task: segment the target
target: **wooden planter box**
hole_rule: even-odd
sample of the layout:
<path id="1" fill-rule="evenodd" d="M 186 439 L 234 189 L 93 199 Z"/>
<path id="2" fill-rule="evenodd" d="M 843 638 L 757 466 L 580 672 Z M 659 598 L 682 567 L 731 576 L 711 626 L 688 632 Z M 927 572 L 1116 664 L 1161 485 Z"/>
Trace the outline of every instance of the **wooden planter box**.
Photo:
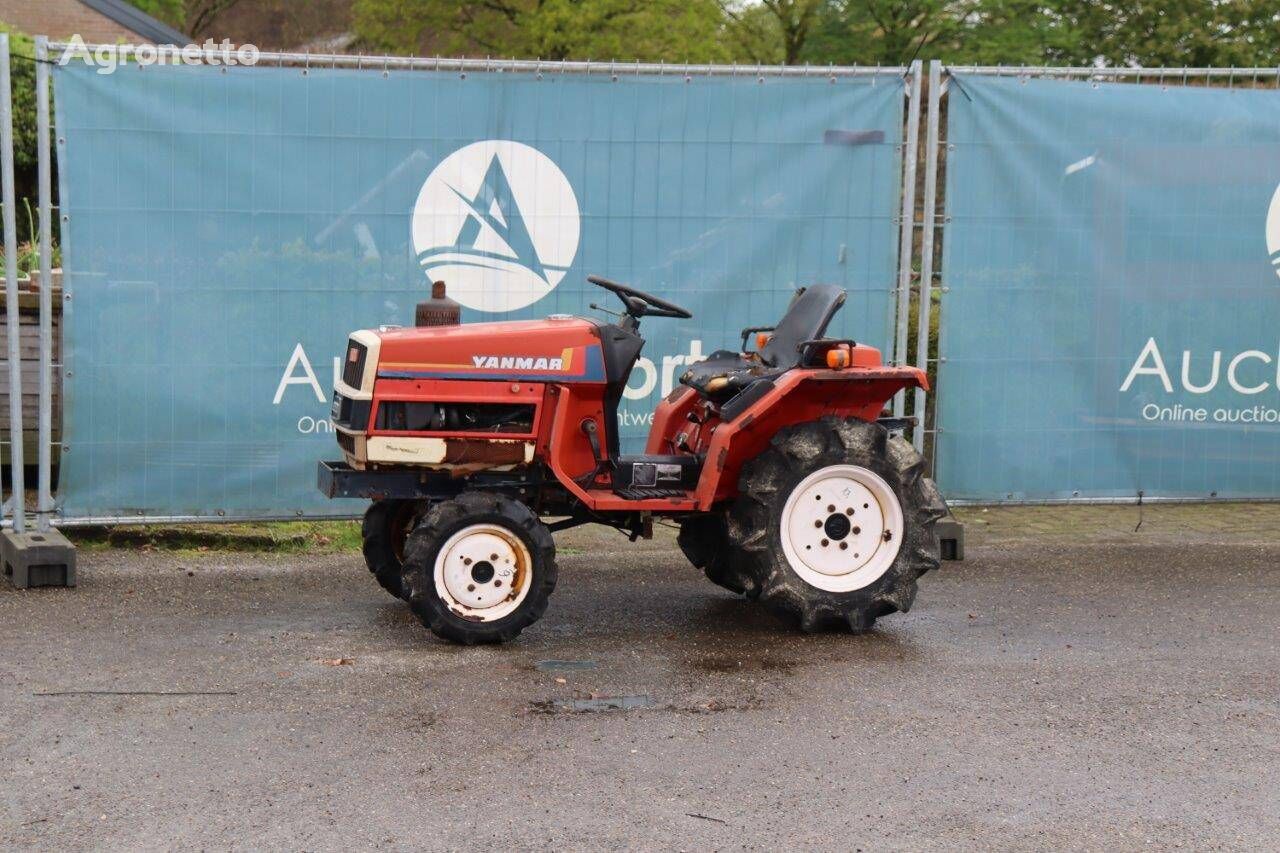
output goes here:
<path id="1" fill-rule="evenodd" d="M 20 279 L 19 312 L 22 377 L 23 440 L 24 466 L 36 466 L 38 458 L 39 366 L 39 272 L 32 274 L 32 280 Z M 53 357 L 52 414 L 53 465 L 59 462 L 62 419 L 62 372 L 57 366 L 61 361 L 61 330 L 62 308 L 61 270 L 54 270 L 52 299 Z M 9 371 L 5 366 L 0 372 L 0 438 L 4 443 L 0 450 L 0 465 L 9 466 Z M 8 350 L 7 316 L 3 303 L 4 278 L 0 274 L 0 361 L 6 359 Z"/>

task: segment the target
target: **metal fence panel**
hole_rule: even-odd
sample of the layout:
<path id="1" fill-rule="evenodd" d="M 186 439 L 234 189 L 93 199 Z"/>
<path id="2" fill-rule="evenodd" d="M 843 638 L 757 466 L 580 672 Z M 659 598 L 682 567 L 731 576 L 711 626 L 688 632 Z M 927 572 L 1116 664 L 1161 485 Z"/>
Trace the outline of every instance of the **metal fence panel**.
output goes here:
<path id="1" fill-rule="evenodd" d="M 1273 90 L 973 76 L 960 73 L 948 92 L 946 211 L 938 429 L 938 479 L 950 497 L 981 500 L 1018 500 L 1156 497 L 1280 497 L 1280 337 L 1280 94 Z"/>
<path id="2" fill-rule="evenodd" d="M 0 215 L 3 233 L 4 304 L 6 311 L 6 368 L 8 375 L 9 419 L 9 462 L 11 493 L 10 502 L 13 531 L 21 534 L 25 528 L 25 489 L 24 484 L 22 374 L 20 347 L 19 292 L 17 257 L 14 151 L 13 105 L 11 87 L 9 34 L 0 32 L 0 185 Z"/>
<path id="3" fill-rule="evenodd" d="M 323 500 L 314 488 L 314 462 L 337 455 L 327 405 L 337 355 L 352 328 L 408 323 L 431 275 L 446 278 L 467 322 L 587 312 L 587 302 L 610 300 L 582 279 L 591 272 L 630 282 L 691 307 L 695 321 L 647 320 L 648 344 L 622 412 L 624 436 L 633 444 L 647 431 L 646 416 L 686 361 L 736 342 L 739 328 L 776 320 L 795 285 L 821 281 L 843 285 L 851 296 L 832 333 L 891 346 L 904 85 L 899 75 L 810 75 L 558 73 L 554 66 L 501 73 L 343 68 L 122 67 L 109 76 L 76 61 L 53 69 L 66 276 L 66 407 L 61 485 L 63 517 L 260 517 L 351 512 L 353 507 Z"/>

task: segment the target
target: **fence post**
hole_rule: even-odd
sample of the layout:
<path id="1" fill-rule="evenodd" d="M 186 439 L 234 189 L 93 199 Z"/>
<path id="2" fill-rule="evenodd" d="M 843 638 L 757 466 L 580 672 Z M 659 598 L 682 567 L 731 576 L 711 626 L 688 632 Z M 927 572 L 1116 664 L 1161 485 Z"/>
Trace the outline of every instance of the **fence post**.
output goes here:
<path id="1" fill-rule="evenodd" d="M 937 184 L 941 81 L 941 63 L 937 60 L 930 60 L 929 72 L 923 211 L 923 225 L 921 249 L 921 271 L 918 308 L 917 343 L 915 357 L 916 366 L 927 372 L 928 363 L 933 286 L 934 242 L 936 218 Z M 914 413 L 918 421 L 913 433 L 913 444 L 918 451 L 923 452 L 927 425 L 925 392 L 917 387 L 914 392 Z"/>
<path id="2" fill-rule="evenodd" d="M 14 587 L 75 586 L 75 549 L 61 533 L 49 528 L 49 503 L 44 499 L 49 486 L 49 442 L 51 431 L 51 401 L 49 368 L 51 363 L 51 261 L 49 209 L 50 191 L 48 135 L 48 68 L 37 51 L 36 87 L 38 116 L 39 202 L 41 207 L 40 286 L 41 377 L 40 384 L 40 499 L 36 531 L 26 531 L 22 404 L 22 387 L 16 239 L 13 134 L 9 36 L 0 32 L 0 178 L 3 182 L 3 222 L 6 284 L 5 295 L 10 405 L 10 464 L 13 499 L 13 528 L 0 534 L 0 556 L 4 574 Z M 46 40 L 40 39 L 40 48 L 47 48 Z"/>
<path id="3" fill-rule="evenodd" d="M 915 195 L 920 108 L 921 76 L 921 60 L 913 60 L 910 67 L 910 83 L 906 133 L 903 143 L 903 178 L 897 301 L 896 336 L 893 349 L 894 361 L 899 364 L 906 363 L 913 250 L 914 245 Z M 903 415 L 906 391 L 900 391 L 894 396 L 893 413 L 896 418 Z"/>
<path id="4" fill-rule="evenodd" d="M 39 294 L 39 381 L 37 530 L 44 532 L 50 530 L 53 505 L 51 482 L 52 432 L 52 293 L 54 281 L 51 245 L 52 227 L 48 47 L 48 37 L 40 36 L 35 40 L 38 181 L 39 261 L 41 275 Z"/>
<path id="5" fill-rule="evenodd" d="M 5 297 L 7 340 L 7 364 L 9 379 L 9 461 L 12 502 L 12 524 L 14 532 L 20 534 L 25 530 L 22 403 L 22 381 L 20 356 L 19 291 L 17 263 L 12 106 L 9 34 L 0 32 L 0 181 L 3 185 L 3 230 L 6 286 Z"/>

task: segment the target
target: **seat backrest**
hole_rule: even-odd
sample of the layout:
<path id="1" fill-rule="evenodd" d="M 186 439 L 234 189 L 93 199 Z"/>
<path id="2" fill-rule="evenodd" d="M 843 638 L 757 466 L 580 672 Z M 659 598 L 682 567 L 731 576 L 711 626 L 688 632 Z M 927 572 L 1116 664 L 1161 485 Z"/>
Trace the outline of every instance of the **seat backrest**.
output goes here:
<path id="1" fill-rule="evenodd" d="M 769 340 L 760 352 L 762 360 L 770 366 L 781 368 L 795 368 L 801 360 L 797 347 L 801 342 L 822 337 L 831 319 L 847 297 L 843 288 L 832 285 L 812 285 L 798 290 L 787 311 L 777 324 Z"/>

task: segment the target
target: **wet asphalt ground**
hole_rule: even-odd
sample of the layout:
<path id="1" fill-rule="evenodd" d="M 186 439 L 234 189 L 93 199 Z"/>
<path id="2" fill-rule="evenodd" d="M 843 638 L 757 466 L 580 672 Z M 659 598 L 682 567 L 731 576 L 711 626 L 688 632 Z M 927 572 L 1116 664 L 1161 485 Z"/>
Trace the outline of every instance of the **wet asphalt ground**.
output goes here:
<path id="1" fill-rule="evenodd" d="M 561 579 L 546 618 L 508 647 L 456 648 L 434 640 L 368 577 L 357 554 L 307 558 L 228 553 L 85 552 L 78 590 L 0 591 L 0 847 L 13 848 L 543 849 L 547 848 L 750 849 L 1275 849 L 1280 847 L 1280 539 L 1275 512 L 1257 529 L 1231 532 L 1098 530 L 1056 521 L 1051 526 L 972 527 L 968 559 L 925 578 L 913 612 L 886 618 L 871 635 L 792 634 L 759 608 L 713 587 L 683 561 L 669 537 L 633 546 L 611 532 L 561 536 Z"/>

